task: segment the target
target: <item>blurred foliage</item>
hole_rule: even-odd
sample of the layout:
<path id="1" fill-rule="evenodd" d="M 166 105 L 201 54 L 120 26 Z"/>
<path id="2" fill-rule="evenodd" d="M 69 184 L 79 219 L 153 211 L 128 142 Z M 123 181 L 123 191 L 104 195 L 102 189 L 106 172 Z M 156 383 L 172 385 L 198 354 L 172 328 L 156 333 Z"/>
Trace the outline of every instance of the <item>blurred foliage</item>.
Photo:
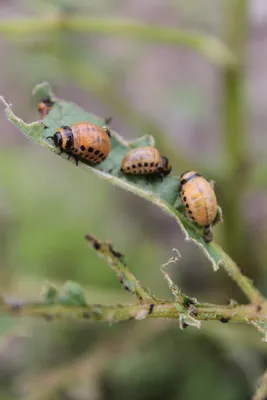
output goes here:
<path id="1" fill-rule="evenodd" d="M 153 134 L 161 151 L 171 158 L 174 170 L 197 169 L 210 179 L 216 180 L 216 189 L 226 223 L 215 229 L 216 239 L 228 251 L 236 251 L 235 259 L 263 292 L 267 293 L 266 210 L 266 134 L 266 121 L 255 113 L 255 103 L 249 102 L 255 120 L 252 126 L 244 115 L 246 162 L 234 175 L 227 160 L 232 150 L 224 139 L 222 119 L 223 104 L 222 69 L 216 68 L 191 51 L 122 36 L 101 35 L 72 31 L 62 27 L 55 31 L 15 37 L 0 35 L 1 67 L 0 92 L 14 104 L 14 111 L 28 121 L 39 119 L 30 91 L 37 82 L 49 80 L 58 96 L 78 103 L 86 109 L 104 117 L 114 115 L 114 128 L 129 138 L 140 137 L 140 132 Z M 243 301 L 235 286 L 222 271 L 213 274 L 197 248 L 185 242 L 175 223 L 148 203 L 109 185 L 23 139 L 1 114 L 0 157 L 0 262 L 1 291 L 14 300 L 36 298 L 44 280 L 61 283 L 67 279 L 83 283 L 89 301 L 106 303 L 131 301 L 131 297 L 122 291 L 115 277 L 102 260 L 87 248 L 82 236 L 90 230 L 100 237 L 112 240 L 128 258 L 136 276 L 153 291 L 166 298 L 170 295 L 158 267 L 169 258 L 173 247 L 179 248 L 183 259 L 169 270 L 173 279 L 187 292 L 206 301 L 225 302 L 230 296 Z M 233 400 L 249 398 L 254 391 L 257 379 L 267 366 L 266 347 L 258 342 L 258 335 L 242 327 L 208 323 L 200 330 L 179 331 L 178 322 L 153 321 L 133 322 L 112 326 L 83 323 L 71 324 L 39 322 L 0 317 L 0 329 L 3 333 L 0 351 L 0 396 L 4 399 L 103 399 L 124 398 L 147 399 L 194 399 L 211 398 Z M 118 18 L 156 25 L 202 30 L 207 34 L 222 36 L 227 31 L 226 4 L 234 3 L 217 0 L 152 2 L 138 1 L 93 1 L 1 0 L 0 21 L 12 21 L 16 18 L 31 17 L 38 21 L 48 17 L 58 18 L 65 14 L 99 18 Z M 231 213 L 232 200 L 241 182 L 242 190 L 237 198 L 238 215 Z M 262 86 L 252 87 L 258 100 L 264 102 Z M 229 215 L 234 228 L 240 224 L 239 236 L 234 235 L 227 221 Z M 256 58 L 264 66 L 263 54 L 259 49 Z M 264 129 L 257 131 L 260 121 Z M 247 95 L 241 90 L 242 99 Z"/>

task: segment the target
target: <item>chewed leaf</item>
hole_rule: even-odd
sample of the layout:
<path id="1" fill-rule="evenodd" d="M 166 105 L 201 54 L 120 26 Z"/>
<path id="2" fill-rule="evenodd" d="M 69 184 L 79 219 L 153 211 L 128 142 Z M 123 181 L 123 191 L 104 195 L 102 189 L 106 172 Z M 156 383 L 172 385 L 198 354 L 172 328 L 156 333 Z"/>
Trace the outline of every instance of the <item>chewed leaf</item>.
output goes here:
<path id="1" fill-rule="evenodd" d="M 193 240 L 206 253 L 216 271 L 220 262 L 222 262 L 226 256 L 220 248 L 214 243 L 206 243 L 203 237 L 203 229 L 188 220 L 185 214 L 183 205 L 181 203 L 179 193 L 180 189 L 179 176 L 172 175 L 165 177 L 162 181 L 159 177 L 150 180 L 142 176 L 125 176 L 121 171 L 121 162 L 126 153 L 132 148 L 146 146 L 155 146 L 153 137 L 149 135 L 145 135 L 132 142 L 128 142 L 111 129 L 111 136 L 112 148 L 110 153 L 106 160 L 99 165 L 93 167 L 85 162 L 79 162 L 79 167 L 93 173 L 117 186 L 136 194 L 155 204 L 172 217 L 179 223 L 187 239 Z M 34 90 L 37 103 L 45 97 L 50 97 L 54 103 L 52 109 L 43 121 L 39 121 L 28 124 L 13 114 L 10 105 L 0 96 L 0 101 L 2 101 L 6 107 L 6 113 L 9 120 L 25 135 L 39 144 L 54 152 L 58 153 L 58 149 L 56 149 L 51 140 L 46 138 L 55 133 L 59 127 L 66 125 L 68 126 L 78 122 L 91 122 L 103 126 L 106 120 L 88 112 L 75 104 L 59 99 L 54 95 L 48 83 L 39 84 Z M 66 159 L 69 156 L 63 153 L 59 156 Z M 44 129 L 43 123 L 48 128 Z M 74 164 L 74 160 L 69 161 Z"/>
<path id="2" fill-rule="evenodd" d="M 41 102 L 44 98 L 48 97 L 49 98 L 53 101 L 56 101 L 56 98 L 48 82 L 43 82 L 43 83 L 36 85 L 36 86 L 33 91 L 33 94 L 38 102 Z"/>
<path id="3" fill-rule="evenodd" d="M 132 142 L 128 142 L 123 139 L 112 130 L 111 131 L 111 143 L 112 147 L 109 155 L 106 160 L 99 165 L 94 167 L 94 169 L 105 172 L 112 176 L 120 178 L 120 180 L 134 184 L 138 184 L 138 186 L 149 191 L 157 194 L 166 201 L 172 204 L 177 200 L 179 188 L 178 183 L 179 181 L 177 177 L 166 177 L 162 182 L 160 178 L 155 179 L 149 183 L 145 177 L 139 177 L 135 176 L 127 177 L 121 172 L 121 163 L 123 158 L 130 149 L 133 148 L 147 146 L 154 146 L 154 140 L 152 136 L 146 135 Z M 53 135 L 59 127 L 66 125 L 68 126 L 83 121 L 87 121 L 102 126 L 104 125 L 104 120 L 90 113 L 86 112 L 74 104 L 62 101 L 54 103 L 55 104 L 50 112 L 43 122 L 48 128 L 43 130 L 43 138 Z M 54 147 L 50 141 L 49 146 Z"/>

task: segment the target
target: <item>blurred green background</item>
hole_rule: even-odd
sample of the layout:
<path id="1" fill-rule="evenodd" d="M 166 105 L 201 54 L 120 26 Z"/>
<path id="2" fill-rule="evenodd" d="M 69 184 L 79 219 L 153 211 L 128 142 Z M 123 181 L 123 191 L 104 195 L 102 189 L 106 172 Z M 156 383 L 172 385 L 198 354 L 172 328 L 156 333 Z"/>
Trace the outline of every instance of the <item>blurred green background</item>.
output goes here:
<path id="1" fill-rule="evenodd" d="M 27 121 L 38 120 L 37 106 L 30 95 L 34 85 L 48 79 L 57 96 L 77 103 L 89 111 L 102 116 L 113 115 L 112 128 L 128 139 L 134 139 L 145 133 L 155 135 L 158 148 L 172 160 L 174 173 L 178 175 L 186 169 L 195 169 L 216 182 L 218 200 L 224 211 L 224 223 L 214 229 L 215 238 L 253 280 L 263 294 L 267 294 L 266 250 L 267 228 L 266 194 L 267 176 L 266 158 L 267 46 L 267 6 L 265 0 L 198 0 L 111 0 L 59 0 L 0 0 L 0 92 L 13 106 L 13 111 Z M 110 270 L 85 243 L 83 235 L 91 231 L 101 239 L 110 239 L 116 248 L 126 254 L 131 271 L 158 296 L 169 299 L 170 294 L 159 267 L 170 258 L 174 247 L 183 255 L 181 261 L 167 270 L 187 295 L 215 303 L 226 303 L 231 298 L 245 302 L 243 295 L 221 269 L 214 274 L 210 264 L 196 246 L 185 241 L 176 223 L 151 204 L 106 183 L 26 140 L 6 119 L 1 110 L 0 161 L 0 258 L 1 290 L 10 300 L 38 299 L 44 282 L 60 284 L 71 278 L 86 287 L 88 302 L 110 304 L 135 301 L 122 288 Z M 0 399 L 53 399 L 84 400 L 129 399 L 142 400 L 179 399 L 194 400 L 203 399 L 242 400 L 250 398 L 255 389 L 257 380 L 267 366 L 267 347 L 250 327 L 206 322 L 201 330 L 191 328 L 181 331 L 177 321 L 131 321 L 117 325 L 81 323 L 49 323 L 42 321 L 1 317 L 2 343 L 0 347 Z M 139 40 L 123 33 L 90 34 L 82 29 L 71 30 L 63 22 L 75 15 L 90 19 L 98 18 L 192 30 L 223 39 L 242 66 L 233 70 L 228 66 L 217 65 L 193 50 L 179 45 L 173 46 L 143 39 Z M 31 17 L 37 24 L 51 18 L 62 23 L 49 28 L 21 34 L 20 20 Z"/>

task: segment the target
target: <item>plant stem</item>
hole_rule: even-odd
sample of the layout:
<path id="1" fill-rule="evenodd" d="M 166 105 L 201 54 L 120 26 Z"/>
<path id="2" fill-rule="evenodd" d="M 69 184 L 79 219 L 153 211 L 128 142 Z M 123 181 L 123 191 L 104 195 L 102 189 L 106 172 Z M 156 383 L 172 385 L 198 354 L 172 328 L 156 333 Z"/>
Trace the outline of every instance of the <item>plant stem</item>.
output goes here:
<path id="1" fill-rule="evenodd" d="M 46 18 L 40 19 L 28 18 L 4 21 L 0 22 L 0 32 L 12 38 L 36 34 L 39 32 L 43 33 L 49 33 L 63 28 L 78 32 L 87 32 L 100 34 L 126 36 L 153 42 L 174 45 L 184 46 L 198 52 L 212 61 L 222 66 L 227 65 L 233 67 L 236 61 L 234 56 L 222 42 L 214 37 L 197 32 L 173 28 L 163 27 L 145 24 L 141 24 L 135 21 L 128 21 L 117 19 L 101 19 L 82 17 L 68 17 L 66 15 L 55 18 Z"/>
<path id="2" fill-rule="evenodd" d="M 233 167 L 242 165 L 246 157 L 246 143 L 244 135 L 244 120 L 245 112 L 244 89 L 244 65 L 245 47 L 248 21 L 247 0 L 228 0 L 228 8 L 226 28 L 226 42 L 237 59 L 237 67 L 234 69 L 226 68 L 223 74 L 225 103 L 225 129 L 224 131 L 227 150 L 231 158 L 230 161 Z"/>
<path id="3" fill-rule="evenodd" d="M 233 258 L 240 260 L 244 250 L 244 232 L 246 232 L 241 206 L 246 186 L 248 171 L 247 143 L 245 133 L 245 115 L 246 111 L 245 106 L 244 83 L 244 68 L 245 46 L 248 21 L 247 0 L 227 0 L 227 7 L 226 26 L 225 30 L 226 42 L 233 53 L 237 58 L 237 67 L 234 69 L 226 67 L 223 71 L 223 129 L 226 153 L 225 156 L 228 169 L 228 173 L 224 183 L 225 189 L 222 197 L 223 201 L 222 208 L 228 211 L 224 219 L 224 239 L 227 249 Z"/>
<path id="4" fill-rule="evenodd" d="M 155 298 L 149 293 L 148 289 L 144 288 L 134 275 L 130 271 L 127 266 L 124 259 L 124 255 L 114 249 L 112 244 L 109 242 L 103 242 L 99 241 L 96 237 L 91 234 L 85 235 L 85 237 L 89 244 L 96 250 L 98 255 L 105 258 L 105 259 L 109 265 L 115 272 L 119 278 L 121 283 L 125 289 L 134 295 L 142 302 L 154 302 Z"/>
<path id="5" fill-rule="evenodd" d="M 116 322 L 124 321 L 133 319 L 137 320 L 141 320 L 149 318 L 164 319 L 178 319 L 183 313 L 178 311 L 173 302 L 163 301 L 154 305 L 144 304 L 120 305 L 113 306 L 99 305 L 90 305 L 82 307 L 78 306 L 66 306 L 58 304 L 54 305 L 40 303 L 0 304 L 0 312 L 6 314 L 19 317 L 23 316 L 44 318 L 49 321 L 61 319 L 80 319 L 93 321 Z M 267 316 L 263 314 L 266 312 L 266 306 L 259 311 L 253 305 L 233 307 L 197 307 L 197 315 L 193 317 L 198 320 L 209 321 L 221 320 L 223 322 L 233 321 L 231 322 L 241 322 L 246 323 L 250 322 L 267 321 Z"/>
<path id="6" fill-rule="evenodd" d="M 234 280 L 245 295 L 251 303 L 260 305 L 265 302 L 265 298 L 261 294 L 254 285 L 252 280 L 244 275 L 241 270 L 238 266 L 233 260 L 217 243 L 213 241 L 204 247 L 202 247 L 198 241 L 194 237 L 190 235 L 191 231 L 190 227 L 194 225 L 182 214 L 177 215 L 177 210 L 176 212 L 176 219 L 179 224 L 187 231 L 196 244 L 198 244 L 200 247 L 212 262 L 215 269 L 218 269 L 219 266 L 222 266 L 228 274 L 232 280 Z"/>
<path id="7" fill-rule="evenodd" d="M 253 283 L 252 280 L 245 276 L 237 265 L 220 247 L 220 246 L 213 242 L 210 245 L 216 252 L 221 254 L 221 259 L 219 263 L 226 271 L 231 278 L 235 281 L 242 291 L 250 301 L 253 304 L 257 304 L 259 305 L 265 301 L 264 297 L 261 294 L 256 288 Z"/>

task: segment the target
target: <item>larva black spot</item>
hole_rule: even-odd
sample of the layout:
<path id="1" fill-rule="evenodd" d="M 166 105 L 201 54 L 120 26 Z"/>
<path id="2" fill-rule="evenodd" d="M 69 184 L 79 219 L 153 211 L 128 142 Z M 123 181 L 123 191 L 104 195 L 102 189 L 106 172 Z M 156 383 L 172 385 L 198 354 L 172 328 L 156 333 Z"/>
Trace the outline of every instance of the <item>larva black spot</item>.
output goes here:
<path id="1" fill-rule="evenodd" d="M 152 168 L 154 166 L 154 162 L 151 162 L 150 165 Z"/>
<path id="2" fill-rule="evenodd" d="M 136 167 L 135 163 L 134 165 L 133 163 L 132 168 L 135 169 Z"/>
<path id="3" fill-rule="evenodd" d="M 84 151 L 85 150 L 85 146 L 83 145 L 81 145 L 80 148 L 81 151 Z"/>
<path id="4" fill-rule="evenodd" d="M 148 162 L 145 162 L 144 165 L 146 168 L 148 166 Z"/>
<path id="5" fill-rule="evenodd" d="M 97 155 L 101 152 L 98 150 L 97 150 L 95 151 L 95 155 Z"/>
<path id="6" fill-rule="evenodd" d="M 93 147 L 89 147 L 88 150 L 88 152 L 93 152 L 94 148 L 93 150 Z"/>
<path id="7" fill-rule="evenodd" d="M 142 167 L 142 163 L 138 163 L 138 167 Z"/>
<path id="8" fill-rule="evenodd" d="M 187 198 L 185 197 L 183 197 L 183 201 L 185 201 L 186 203 Z"/>
<path id="9" fill-rule="evenodd" d="M 189 208 L 189 204 L 186 204 L 186 208 Z"/>

